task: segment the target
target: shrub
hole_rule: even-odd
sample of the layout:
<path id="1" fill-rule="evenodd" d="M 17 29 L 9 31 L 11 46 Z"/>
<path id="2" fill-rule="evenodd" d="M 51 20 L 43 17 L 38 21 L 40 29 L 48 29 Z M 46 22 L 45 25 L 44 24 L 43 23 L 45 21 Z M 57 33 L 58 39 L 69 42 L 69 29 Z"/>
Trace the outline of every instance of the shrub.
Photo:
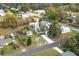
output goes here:
<path id="1" fill-rule="evenodd" d="M 31 45 L 32 42 L 31 37 L 28 37 L 27 42 L 27 46 Z"/>

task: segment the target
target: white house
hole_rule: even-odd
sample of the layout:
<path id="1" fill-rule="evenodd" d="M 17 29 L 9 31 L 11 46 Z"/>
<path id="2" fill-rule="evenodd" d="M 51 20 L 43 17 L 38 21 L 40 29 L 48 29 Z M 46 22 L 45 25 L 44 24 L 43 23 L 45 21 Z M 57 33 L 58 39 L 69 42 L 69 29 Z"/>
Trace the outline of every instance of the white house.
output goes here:
<path id="1" fill-rule="evenodd" d="M 61 26 L 61 29 L 62 33 L 66 33 L 71 31 L 71 29 L 70 28 L 65 26 Z"/>
<path id="2" fill-rule="evenodd" d="M 35 10 L 34 12 L 40 15 L 43 14 L 45 14 L 45 10 Z"/>
<path id="3" fill-rule="evenodd" d="M 28 30 L 30 31 L 26 31 L 27 35 L 28 36 L 33 35 L 32 31 Z"/>
<path id="4" fill-rule="evenodd" d="M 3 9 L 0 9 L 0 16 L 4 16 L 5 13 Z"/>
<path id="5" fill-rule="evenodd" d="M 15 38 L 15 35 L 12 33 L 10 34 L 13 39 Z"/>
<path id="6" fill-rule="evenodd" d="M 2 34 L 0 37 L 0 40 L 4 39 L 4 36 Z"/>
<path id="7" fill-rule="evenodd" d="M 42 20 L 40 23 L 41 26 L 44 26 L 45 34 L 47 36 L 49 35 L 47 34 L 48 32 L 48 30 L 50 26 L 52 23 L 48 22 L 49 21 Z"/>
<path id="8" fill-rule="evenodd" d="M 11 8 L 11 10 L 19 11 L 18 10 L 20 9 L 18 8 Z"/>

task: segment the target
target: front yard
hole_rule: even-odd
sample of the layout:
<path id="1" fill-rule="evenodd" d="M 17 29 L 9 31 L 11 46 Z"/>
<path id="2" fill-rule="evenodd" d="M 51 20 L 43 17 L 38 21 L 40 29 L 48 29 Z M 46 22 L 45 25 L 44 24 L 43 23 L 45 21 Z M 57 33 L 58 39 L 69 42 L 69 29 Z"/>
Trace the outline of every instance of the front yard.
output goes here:
<path id="1" fill-rule="evenodd" d="M 20 34 L 21 35 L 18 35 L 17 39 L 16 37 L 17 42 L 20 42 L 18 43 L 24 46 L 24 47 L 30 49 L 28 48 L 32 48 L 42 46 L 48 43 L 46 42 L 48 41 L 46 41 L 39 36 L 39 35 L 34 34 L 30 36 L 29 37 L 31 37 L 31 45 L 27 46 L 27 42 L 28 44 L 27 39 L 28 41 L 28 36 Z M 19 37 L 20 39 L 21 40 L 18 39 Z"/>
<path id="2" fill-rule="evenodd" d="M 33 48 L 38 48 L 36 47 L 42 46 L 48 43 L 46 42 L 48 41 L 46 41 L 39 36 L 38 35 L 34 35 L 30 36 L 31 38 L 31 44 L 29 45 L 27 45 L 28 42 L 27 42 L 27 36 L 23 35 L 19 35 L 19 38 L 26 38 L 26 39 L 21 39 L 20 41 L 17 37 L 15 40 L 16 40 L 17 44 L 14 43 L 10 43 L 9 45 L 5 46 L 4 47 L 0 49 L 0 55 L 5 55 L 3 56 L 8 55 L 15 55 L 15 54 L 20 52 L 24 49 L 29 50 Z M 16 45 L 18 44 L 19 44 L 20 45 Z M 24 43 L 25 45 L 23 45 Z M 23 47 L 23 48 L 22 49 L 22 47 Z M 26 43 L 26 44 L 25 44 L 25 43 Z"/>
<path id="3" fill-rule="evenodd" d="M 79 55 L 78 50 L 79 52 L 79 38 L 78 40 L 79 34 L 78 36 L 79 33 L 76 31 L 72 30 L 71 32 L 65 33 L 65 38 L 63 39 L 69 39 L 61 46 L 59 46 L 60 49 L 64 51 L 70 51 L 75 53 L 76 55 L 78 53 Z"/>
<path id="4" fill-rule="evenodd" d="M 58 56 L 59 54 L 57 51 L 51 48 L 46 50 L 45 50 L 35 54 L 32 55 L 34 56 Z"/>
<path id="5" fill-rule="evenodd" d="M 70 32 L 64 33 L 59 35 L 59 36 L 53 39 L 57 40 L 62 40 L 68 37 L 76 36 L 75 35 L 79 32 L 72 30 Z"/>
<path id="6" fill-rule="evenodd" d="M 0 49 L 0 55 L 5 55 L 3 56 L 7 55 L 11 55 L 20 51 L 22 50 L 18 47 L 16 47 L 18 46 L 12 43 L 8 44 L 10 45 L 4 46 L 4 47 Z"/>

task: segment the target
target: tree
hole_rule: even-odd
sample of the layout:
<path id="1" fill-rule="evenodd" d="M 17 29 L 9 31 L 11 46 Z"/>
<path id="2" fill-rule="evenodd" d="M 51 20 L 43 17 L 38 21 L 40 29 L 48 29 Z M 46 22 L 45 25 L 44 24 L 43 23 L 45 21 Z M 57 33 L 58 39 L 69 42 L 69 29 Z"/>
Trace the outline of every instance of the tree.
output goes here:
<path id="1" fill-rule="evenodd" d="M 78 43 L 79 41 L 79 34 L 78 32 L 75 36 L 75 37 Z"/>
<path id="2" fill-rule="evenodd" d="M 50 26 L 48 33 L 48 35 L 55 37 L 59 36 L 60 32 L 61 34 L 60 25 L 58 24 L 60 19 L 58 12 L 58 11 L 55 7 L 51 6 L 52 7 L 48 7 L 47 11 L 47 15 L 50 21 L 50 22 L 54 23 Z"/>
<path id="3" fill-rule="evenodd" d="M 25 12 L 28 11 L 30 7 L 29 4 L 21 4 L 20 10 Z"/>
<path id="4" fill-rule="evenodd" d="M 74 47 L 76 47 L 77 41 L 74 37 L 71 37 L 68 41 L 69 46 L 73 48 Z"/>
<path id="5" fill-rule="evenodd" d="M 66 38 L 67 40 L 63 46 L 64 48 L 68 50 L 68 49 L 72 51 L 76 51 L 77 45 L 78 43 L 76 39 L 74 38 L 76 37 L 69 37 L 71 38 Z"/>
<path id="6" fill-rule="evenodd" d="M 48 33 L 49 37 L 50 36 L 56 37 L 60 35 L 61 33 L 60 25 L 56 23 L 53 23 L 50 27 Z"/>
<path id="7" fill-rule="evenodd" d="M 31 45 L 32 42 L 31 37 L 28 37 L 27 42 L 27 46 Z"/>
<path id="8" fill-rule="evenodd" d="M 3 18 L 4 20 L 2 25 L 5 27 L 9 27 L 13 28 L 16 27 L 16 23 L 18 18 L 15 16 L 16 15 L 10 12 L 7 12 L 5 16 Z"/>
<path id="9" fill-rule="evenodd" d="M 22 37 L 18 36 L 17 39 L 21 45 L 26 46 L 27 40 L 25 37 Z"/>
<path id="10" fill-rule="evenodd" d="M 4 50 L 2 50 L 0 51 L 1 55 L 4 55 Z"/>
<path id="11" fill-rule="evenodd" d="M 47 10 L 47 15 L 50 21 L 59 21 L 60 20 L 59 17 L 60 19 L 57 9 L 54 7 L 49 7 Z"/>

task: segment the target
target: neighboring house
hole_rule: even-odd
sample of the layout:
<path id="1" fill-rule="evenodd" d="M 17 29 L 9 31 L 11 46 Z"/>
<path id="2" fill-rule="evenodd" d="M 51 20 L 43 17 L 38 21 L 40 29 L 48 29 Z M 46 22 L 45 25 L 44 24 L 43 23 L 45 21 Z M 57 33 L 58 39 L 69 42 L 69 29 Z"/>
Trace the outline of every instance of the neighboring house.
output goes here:
<path id="1" fill-rule="evenodd" d="M 49 28 L 51 24 L 50 22 L 42 20 L 41 22 L 40 20 L 40 29 L 42 25 L 42 27 L 43 27 L 46 35 L 47 35 Z"/>
<path id="2" fill-rule="evenodd" d="M 41 21 L 40 24 L 41 27 L 42 25 L 44 29 L 46 34 L 47 34 L 47 30 L 48 31 L 51 24 L 50 22 L 46 21 Z M 70 32 L 72 30 L 70 28 L 65 26 L 61 26 L 60 29 L 61 27 L 61 32 L 64 33 Z"/>
<path id="3" fill-rule="evenodd" d="M 0 48 L 2 48 L 6 45 L 7 45 L 12 42 L 12 39 L 10 38 L 6 39 L 0 39 Z"/>
<path id="4" fill-rule="evenodd" d="M 0 37 L 0 40 L 4 39 L 4 36 L 2 34 Z"/>
<path id="5" fill-rule="evenodd" d="M 60 54 L 60 56 L 76 56 L 76 54 L 74 54 L 74 53 L 70 51 L 66 51 L 66 52 Z"/>
<path id="6" fill-rule="evenodd" d="M 29 23 L 25 20 L 19 20 L 21 21 L 17 21 L 17 26 L 25 25 Z"/>
<path id="7" fill-rule="evenodd" d="M 5 13 L 3 9 L 0 9 L 0 16 L 4 16 Z"/>
<path id="8" fill-rule="evenodd" d="M 26 13 L 22 13 L 24 14 L 21 14 L 22 18 L 26 18 L 30 17 L 30 15 Z"/>
<path id="9" fill-rule="evenodd" d="M 11 8 L 11 10 L 19 11 L 19 8 Z"/>
<path id="10" fill-rule="evenodd" d="M 76 23 L 79 23 L 79 17 L 78 15 L 75 19 L 76 22 L 74 23 L 78 22 Z"/>
<path id="11" fill-rule="evenodd" d="M 61 26 L 61 30 L 62 32 L 60 33 L 66 33 L 71 31 L 71 29 L 69 27 Z"/>
<path id="12" fill-rule="evenodd" d="M 10 35 L 14 40 L 15 36 L 12 32 Z"/>
<path id="13" fill-rule="evenodd" d="M 45 10 L 36 10 L 33 12 L 39 15 L 41 15 L 45 14 Z"/>
<path id="14" fill-rule="evenodd" d="M 66 16 L 72 16 L 70 17 L 76 18 L 77 15 L 78 17 L 79 13 L 79 12 L 76 12 L 66 11 L 64 12 L 68 15 Z"/>
<path id="15" fill-rule="evenodd" d="M 65 11 L 66 14 L 68 18 L 67 19 L 68 22 L 71 23 L 75 23 L 77 21 L 75 20 L 78 15 L 79 17 L 79 12 L 77 12 Z"/>
<path id="16" fill-rule="evenodd" d="M 73 23 L 73 19 L 72 18 L 68 18 L 67 21 L 69 23 Z"/>
<path id="17" fill-rule="evenodd" d="M 51 24 L 50 22 L 46 21 L 45 22 L 44 20 L 40 22 L 41 25 L 48 28 L 48 30 Z"/>
<path id="18" fill-rule="evenodd" d="M 27 32 L 26 30 L 27 36 L 33 35 L 32 31 L 28 30 Z"/>

